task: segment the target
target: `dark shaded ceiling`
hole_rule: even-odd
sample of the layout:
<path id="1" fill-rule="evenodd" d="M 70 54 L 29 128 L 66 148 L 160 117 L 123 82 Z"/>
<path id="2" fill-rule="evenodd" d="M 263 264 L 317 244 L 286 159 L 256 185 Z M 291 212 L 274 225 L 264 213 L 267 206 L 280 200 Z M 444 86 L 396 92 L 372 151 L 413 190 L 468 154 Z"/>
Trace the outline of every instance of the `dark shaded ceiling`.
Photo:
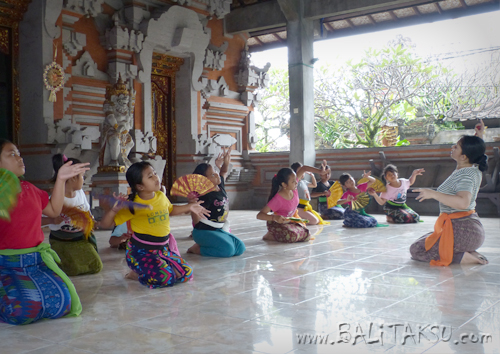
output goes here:
<path id="1" fill-rule="evenodd" d="M 315 34 L 315 40 L 327 39 L 384 30 L 399 27 L 427 23 L 477 14 L 491 11 L 500 10 L 500 0 L 451 0 L 437 1 L 421 0 L 392 2 L 388 1 L 386 5 L 379 6 L 375 8 L 367 6 L 363 8 L 350 10 L 333 16 L 327 13 L 324 17 L 318 18 L 317 6 L 311 5 L 315 0 L 304 0 L 311 1 L 309 11 L 317 10 L 315 14 L 311 14 L 311 18 L 317 19 Z M 277 0 L 232 0 L 231 11 L 226 20 L 236 13 L 240 16 L 246 14 L 259 18 L 267 15 L 270 19 L 262 27 L 246 31 L 250 36 L 247 42 L 251 52 L 261 51 L 278 47 L 286 46 L 287 34 L 285 21 L 283 23 L 284 15 L 275 13 L 280 10 Z"/>

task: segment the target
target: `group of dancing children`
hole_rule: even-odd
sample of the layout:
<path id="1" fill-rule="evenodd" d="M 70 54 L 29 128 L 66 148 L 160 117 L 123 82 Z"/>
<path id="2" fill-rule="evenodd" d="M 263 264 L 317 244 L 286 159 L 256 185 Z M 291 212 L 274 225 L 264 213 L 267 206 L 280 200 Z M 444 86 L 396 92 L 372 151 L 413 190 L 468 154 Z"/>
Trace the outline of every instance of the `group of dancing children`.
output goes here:
<path id="1" fill-rule="evenodd" d="M 10 212 L 10 221 L 0 219 L 0 321 L 15 325 L 28 324 L 44 318 L 55 318 L 79 315 L 82 309 L 76 290 L 67 275 L 91 274 L 99 272 L 103 268 L 94 234 L 87 235 L 63 212 L 63 208 L 74 207 L 90 214 L 90 208 L 82 188 L 85 173 L 89 164 L 58 154 L 53 157 L 54 175 L 54 187 L 51 197 L 30 183 L 21 179 L 21 192 L 16 205 Z M 187 281 L 193 277 L 193 269 L 181 256 L 174 237 L 170 232 L 170 216 L 191 213 L 194 245 L 186 252 L 211 257 L 233 257 L 245 253 L 245 244 L 230 232 L 228 220 L 228 196 L 225 189 L 225 180 L 230 161 L 231 149 L 223 151 L 215 161 L 219 173 L 212 165 L 204 163 L 197 166 L 193 173 L 205 176 L 214 184 L 215 190 L 197 198 L 189 199 L 186 205 L 173 205 L 168 198 L 155 169 L 147 162 L 138 162 L 131 165 L 125 174 L 132 194 L 119 196 L 100 221 L 100 228 L 116 228 L 110 239 L 110 246 L 125 248 L 125 258 L 130 271 L 127 276 L 150 288 L 164 287 Z M 338 180 L 345 190 L 337 205 L 329 208 L 327 202 L 332 184 L 330 167 L 323 161 L 320 169 L 296 163 L 289 168 L 281 168 L 273 178 L 268 202 L 257 215 L 257 219 L 266 221 L 268 231 L 262 240 L 289 243 L 310 241 L 312 235 L 306 225 L 329 224 L 328 220 L 342 219 L 345 227 L 366 228 L 377 226 L 377 220 L 362 210 L 354 210 L 351 205 L 361 193 L 368 192 L 383 208 L 389 223 L 419 223 L 419 215 L 405 204 L 407 191 L 424 169 L 416 169 L 408 179 L 398 177 L 398 169 L 392 165 L 386 166 L 382 173 L 386 181 L 386 191 L 379 195 L 371 186 L 376 180 L 367 172 L 362 175 L 366 182 L 357 185 L 351 175 L 343 173 Z M 484 230 L 474 209 L 483 171 L 487 169 L 487 161 L 482 133 L 483 125 L 476 129 L 476 136 L 464 136 L 452 148 L 451 156 L 457 163 L 457 168 L 437 190 L 413 189 L 419 193 L 417 200 L 436 199 L 439 203 L 441 213 L 436 223 L 435 231 L 417 240 L 409 249 L 413 259 L 446 266 L 452 263 L 487 263 L 486 257 L 476 251 L 484 242 Z M 6 140 L 0 140 L 0 168 L 10 171 L 18 177 L 24 176 L 25 167 L 17 146 Z M 41 224 L 50 226 L 49 244 L 43 243 L 44 237 Z M 318 198 L 318 211 L 313 210 L 310 204 L 311 197 Z M 307 174 L 311 177 L 311 183 L 302 179 Z M 319 174 L 319 183 L 313 176 Z"/>

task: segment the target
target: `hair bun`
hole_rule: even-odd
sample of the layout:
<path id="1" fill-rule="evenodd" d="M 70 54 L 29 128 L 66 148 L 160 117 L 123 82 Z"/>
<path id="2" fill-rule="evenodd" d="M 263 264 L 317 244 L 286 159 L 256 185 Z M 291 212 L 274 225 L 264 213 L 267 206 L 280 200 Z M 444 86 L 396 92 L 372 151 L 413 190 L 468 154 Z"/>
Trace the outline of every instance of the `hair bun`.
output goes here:
<path id="1" fill-rule="evenodd" d="M 477 164 L 480 171 L 486 171 L 488 168 L 488 164 L 487 162 L 488 158 L 486 154 L 484 154 L 478 158 L 475 163 L 476 164 Z"/>

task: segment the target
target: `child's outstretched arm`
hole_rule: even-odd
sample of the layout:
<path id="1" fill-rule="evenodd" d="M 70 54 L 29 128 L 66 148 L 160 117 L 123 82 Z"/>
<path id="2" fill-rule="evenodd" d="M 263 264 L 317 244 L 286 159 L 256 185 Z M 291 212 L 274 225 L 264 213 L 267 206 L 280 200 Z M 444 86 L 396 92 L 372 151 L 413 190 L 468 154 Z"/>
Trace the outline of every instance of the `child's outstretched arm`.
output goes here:
<path id="1" fill-rule="evenodd" d="M 219 175 L 225 179 L 229 170 L 229 168 L 231 157 L 232 146 L 231 146 L 226 149 L 227 148 L 223 148 L 223 151 L 220 156 L 223 162 L 221 166 L 216 166 L 220 169 Z"/>
<path id="2" fill-rule="evenodd" d="M 283 223 L 287 223 L 288 221 L 286 218 L 280 215 L 276 214 L 269 214 L 271 211 L 270 207 L 266 205 L 257 215 L 257 219 L 261 220 L 270 221 L 274 221 L 281 224 Z"/>
<path id="3" fill-rule="evenodd" d="M 371 171 L 365 172 L 364 170 L 363 173 L 363 178 L 366 178 L 370 181 L 367 184 L 367 188 L 369 188 L 376 180 L 375 178 L 371 176 Z"/>
<path id="4" fill-rule="evenodd" d="M 87 167 L 90 163 L 83 163 L 73 164 L 72 161 L 68 161 L 60 168 L 57 174 L 57 178 L 54 187 L 52 195 L 46 207 L 42 210 L 42 214 L 54 218 L 59 216 L 62 210 L 63 205 L 64 201 L 65 189 L 65 182 L 69 179 L 82 173 L 90 169 L 91 168 Z"/>
<path id="5" fill-rule="evenodd" d="M 377 194 L 375 190 L 371 189 L 367 190 L 367 192 L 369 195 L 373 196 L 375 200 L 376 200 L 379 205 L 384 205 L 387 201 L 387 199 L 383 198 L 382 198 Z"/>
<path id="6" fill-rule="evenodd" d="M 330 170 L 326 168 L 327 164 L 326 165 L 326 160 L 323 160 L 323 162 L 321 168 L 317 168 L 310 166 L 305 165 L 298 168 L 296 174 L 298 180 L 302 179 L 303 174 L 307 172 L 316 173 L 322 176 L 328 173 Z"/>
<path id="7" fill-rule="evenodd" d="M 178 215 L 190 212 L 197 215 L 200 219 L 206 219 L 209 215 L 210 217 L 210 211 L 200 205 L 204 202 L 202 201 L 196 201 L 198 202 L 182 205 L 174 205 L 172 210 L 169 215 L 173 216 Z"/>
<path id="8" fill-rule="evenodd" d="M 413 171 L 412 174 L 409 179 L 410 185 L 410 186 L 413 185 L 418 175 L 422 175 L 425 171 L 424 167 Z"/>
<path id="9" fill-rule="evenodd" d="M 312 188 L 316 188 L 317 186 L 317 181 L 314 174 L 315 173 L 307 172 L 311 177 L 311 181 L 309 186 L 307 187 Z"/>

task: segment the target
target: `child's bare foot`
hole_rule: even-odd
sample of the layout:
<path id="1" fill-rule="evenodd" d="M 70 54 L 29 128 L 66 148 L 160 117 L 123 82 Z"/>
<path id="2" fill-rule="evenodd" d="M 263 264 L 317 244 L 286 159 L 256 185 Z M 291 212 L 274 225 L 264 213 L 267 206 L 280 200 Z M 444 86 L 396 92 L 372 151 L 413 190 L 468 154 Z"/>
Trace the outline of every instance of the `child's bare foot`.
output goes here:
<path id="1" fill-rule="evenodd" d="M 138 280 L 139 276 L 135 271 L 131 271 L 125 275 L 125 279 L 136 280 Z"/>
<path id="2" fill-rule="evenodd" d="M 478 264 L 485 265 L 489 263 L 486 257 L 475 251 L 471 251 L 473 252 L 464 252 L 463 258 L 462 259 L 460 263 L 463 264 Z"/>
<path id="3" fill-rule="evenodd" d="M 387 222 L 390 223 L 395 223 L 393 218 L 389 216 L 387 216 L 386 219 Z"/>
<path id="4" fill-rule="evenodd" d="M 201 254 L 201 250 L 199 245 L 195 243 L 194 245 L 190 247 L 187 251 L 187 253 L 200 254 Z"/>
<path id="5" fill-rule="evenodd" d="M 265 234 L 262 239 L 268 241 L 273 241 L 275 240 L 273 235 L 269 232 Z"/>

